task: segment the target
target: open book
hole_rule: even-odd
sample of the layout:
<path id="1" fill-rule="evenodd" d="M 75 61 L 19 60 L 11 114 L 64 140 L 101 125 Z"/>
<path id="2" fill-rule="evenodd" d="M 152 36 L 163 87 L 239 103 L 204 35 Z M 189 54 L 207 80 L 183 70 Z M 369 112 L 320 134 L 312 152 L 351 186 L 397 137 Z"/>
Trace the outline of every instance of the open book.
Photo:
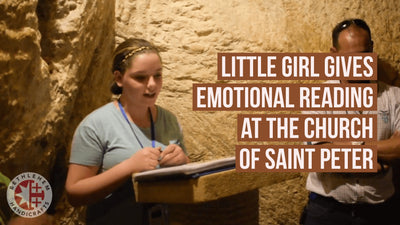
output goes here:
<path id="1" fill-rule="evenodd" d="M 235 157 L 226 158 L 204 162 L 198 162 L 177 166 L 163 168 L 142 172 L 134 174 L 134 180 L 136 181 L 159 180 L 163 179 L 184 178 L 196 178 L 204 175 L 222 171 L 231 169 L 235 168 Z"/>

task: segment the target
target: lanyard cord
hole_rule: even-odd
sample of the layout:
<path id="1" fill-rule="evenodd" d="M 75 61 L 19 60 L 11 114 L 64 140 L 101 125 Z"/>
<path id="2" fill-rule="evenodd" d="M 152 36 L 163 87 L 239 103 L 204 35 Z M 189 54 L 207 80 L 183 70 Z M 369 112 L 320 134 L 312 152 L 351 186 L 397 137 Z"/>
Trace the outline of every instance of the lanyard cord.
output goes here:
<path id="1" fill-rule="evenodd" d="M 136 134 L 127 116 L 123 107 L 120 102 L 120 100 L 118 100 L 118 104 L 121 112 L 129 125 L 131 129 L 131 130 L 140 146 L 142 147 L 140 148 L 144 148 L 143 145 Z M 150 117 L 151 129 L 152 147 L 155 148 L 155 129 L 153 120 L 152 115 L 150 108 L 148 108 L 149 113 Z"/>
<path id="2" fill-rule="evenodd" d="M 155 129 L 152 115 L 150 107 L 148 109 L 150 117 L 151 129 L 152 146 L 154 149 L 155 147 Z"/>

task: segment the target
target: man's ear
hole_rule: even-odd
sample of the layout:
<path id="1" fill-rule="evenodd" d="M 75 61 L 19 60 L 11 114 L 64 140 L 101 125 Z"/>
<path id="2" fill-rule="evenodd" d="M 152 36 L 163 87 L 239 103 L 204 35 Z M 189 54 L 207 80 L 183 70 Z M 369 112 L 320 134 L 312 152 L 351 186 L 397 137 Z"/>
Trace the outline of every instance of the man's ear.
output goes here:
<path id="1" fill-rule="evenodd" d="M 330 49 L 330 52 L 333 53 L 337 53 L 338 52 L 336 48 L 337 47 L 333 47 L 333 45 Z"/>
<path id="2" fill-rule="evenodd" d="M 114 80 L 116 84 L 120 87 L 122 87 L 122 78 L 123 76 L 120 71 L 116 70 L 113 74 L 114 74 Z"/>

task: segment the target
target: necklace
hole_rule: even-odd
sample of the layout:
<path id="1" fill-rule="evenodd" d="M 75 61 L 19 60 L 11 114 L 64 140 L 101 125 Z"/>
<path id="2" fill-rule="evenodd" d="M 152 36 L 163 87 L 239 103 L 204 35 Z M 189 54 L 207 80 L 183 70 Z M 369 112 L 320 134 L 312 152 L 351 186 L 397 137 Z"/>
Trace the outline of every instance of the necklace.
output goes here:
<path id="1" fill-rule="evenodd" d="M 137 141 L 141 147 L 142 148 L 144 148 L 143 145 L 137 135 L 132 126 L 130 121 L 129 120 L 121 103 L 120 104 L 120 100 L 118 100 L 118 103 L 120 110 L 128 124 Z M 151 130 L 152 147 L 155 148 L 155 131 L 154 124 L 151 111 L 149 106 L 148 111 L 150 116 Z"/>

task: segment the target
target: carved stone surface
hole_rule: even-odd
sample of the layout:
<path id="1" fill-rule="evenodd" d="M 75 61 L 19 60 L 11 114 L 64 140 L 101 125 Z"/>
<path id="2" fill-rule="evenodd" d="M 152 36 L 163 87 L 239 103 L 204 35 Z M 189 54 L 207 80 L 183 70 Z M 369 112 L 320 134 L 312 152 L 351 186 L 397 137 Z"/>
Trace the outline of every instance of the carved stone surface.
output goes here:
<path id="1" fill-rule="evenodd" d="M 112 81 L 110 69 L 113 47 L 128 37 L 139 37 L 147 39 L 160 47 L 164 66 L 164 86 L 159 98 L 158 104 L 174 112 L 181 123 L 184 132 L 186 145 L 192 161 L 202 161 L 234 155 L 236 140 L 236 112 L 192 112 L 192 83 L 217 83 L 217 52 L 328 52 L 331 44 L 330 33 L 335 24 L 346 18 L 357 17 L 365 19 L 371 27 L 375 50 L 383 61 L 387 62 L 386 69 L 380 70 L 391 74 L 381 79 L 400 84 L 396 74 L 400 69 L 400 2 L 396 0 L 380 1 L 344 0 L 334 1 L 304 0 L 251 1 L 241 0 L 218 1 L 210 0 L 173 1 L 117 0 L 58 0 L 5 0 L 0 2 L 0 171 L 11 178 L 24 171 L 38 172 L 50 180 L 58 197 L 63 190 L 70 144 L 74 130 L 83 117 L 96 108 L 110 100 L 109 87 Z M 302 177 L 260 189 L 260 224 L 296 224 L 307 195 Z M 70 208 L 63 197 L 58 206 L 57 217 L 61 224 L 72 224 L 82 220 L 78 210 Z"/>

